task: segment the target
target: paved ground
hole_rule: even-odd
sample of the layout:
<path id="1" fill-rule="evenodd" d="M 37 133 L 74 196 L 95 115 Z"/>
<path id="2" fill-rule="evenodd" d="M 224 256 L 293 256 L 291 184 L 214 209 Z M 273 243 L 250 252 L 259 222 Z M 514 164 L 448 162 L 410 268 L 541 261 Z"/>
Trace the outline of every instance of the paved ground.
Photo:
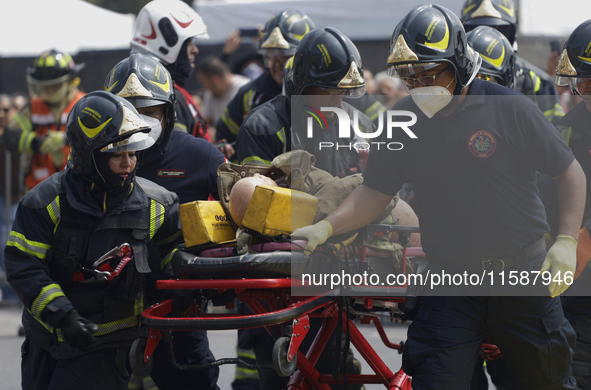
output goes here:
<path id="1" fill-rule="evenodd" d="M 23 339 L 17 334 L 20 323 L 21 309 L 13 307 L 0 306 L 0 390 L 13 390 L 20 389 L 20 349 Z M 378 334 L 373 325 L 361 325 L 361 330 L 372 346 L 387 363 L 392 370 L 397 370 L 401 364 L 401 358 L 396 351 L 386 348 L 381 341 Z M 235 347 L 236 331 L 213 331 L 209 333 L 211 347 L 216 358 L 229 357 L 235 357 Z M 386 324 L 385 328 L 392 342 L 398 342 L 406 338 L 406 326 L 399 324 Z M 223 365 L 221 371 L 219 385 L 222 390 L 229 390 L 234 376 L 234 365 Z M 371 385 L 367 389 L 383 389 L 383 386 Z M 363 373 L 369 373 L 369 369 L 366 363 L 362 361 L 364 366 Z M 354 353 L 359 357 L 359 352 Z"/>
<path id="2" fill-rule="evenodd" d="M 15 390 L 20 389 L 20 347 L 24 338 L 18 336 L 17 332 L 20 324 L 21 312 L 20 308 L 4 306 L 0 305 L 0 390 Z M 358 325 L 362 333 L 368 341 L 393 372 L 397 371 L 401 365 L 401 356 L 394 350 L 387 348 L 381 341 L 378 333 L 373 325 Z M 216 358 L 235 357 L 235 349 L 236 331 L 211 331 L 209 335 L 211 348 Z M 407 325 L 385 323 L 384 326 L 391 342 L 398 342 L 406 338 Z M 220 378 L 218 384 L 221 390 L 230 390 L 234 374 L 234 365 L 221 365 Z M 368 364 L 362 359 L 356 350 L 355 355 L 362 361 L 364 374 L 370 373 Z M 367 390 L 385 389 L 380 385 L 366 385 Z M 495 390 L 494 386 L 490 386 L 490 390 Z"/>

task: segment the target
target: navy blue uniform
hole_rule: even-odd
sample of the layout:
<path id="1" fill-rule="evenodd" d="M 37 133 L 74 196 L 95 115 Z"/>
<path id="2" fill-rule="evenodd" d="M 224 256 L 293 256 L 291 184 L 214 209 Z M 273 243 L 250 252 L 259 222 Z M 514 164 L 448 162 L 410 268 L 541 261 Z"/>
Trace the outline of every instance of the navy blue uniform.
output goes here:
<path id="1" fill-rule="evenodd" d="M 160 146 L 155 146 L 148 150 L 139 167 L 137 175 L 151 180 L 177 194 L 181 204 L 197 200 L 207 200 L 210 194 L 218 200 L 217 179 L 217 167 L 226 160 L 214 145 L 202 138 L 197 138 L 182 131 L 174 129 L 170 135 L 165 136 Z M 218 389 L 216 384 L 219 373 L 218 367 L 207 370 L 178 370 L 173 366 L 169 346 L 162 342 L 158 346 L 154 354 L 154 366 L 150 375 L 160 390 L 189 388 L 199 384 L 199 389 Z M 173 342 L 176 358 L 179 363 L 208 364 L 216 360 L 210 350 L 206 331 L 192 331 L 190 332 L 175 332 Z M 151 304 L 163 300 L 161 291 L 153 290 L 153 282 L 148 285 L 148 298 Z"/>
<path id="2" fill-rule="evenodd" d="M 577 333 L 577 341 L 575 354 L 573 362 L 573 374 L 577 381 L 577 388 L 582 389 L 588 389 L 591 385 L 591 298 L 589 294 L 589 286 L 591 286 L 591 271 L 587 267 L 567 292 L 562 301 L 565 315 Z M 591 114 L 583 101 L 564 116 L 560 122 L 560 128 L 565 139 L 584 170 L 587 180 L 587 196 L 584 225 L 591 230 L 591 158 L 590 154 L 591 146 Z"/>
<path id="3" fill-rule="evenodd" d="M 160 148 L 156 146 L 147 151 L 138 170 L 138 175 L 155 182 L 178 195 L 181 204 L 197 200 L 207 200 L 210 194 L 218 200 L 217 179 L 217 169 L 225 160 L 224 156 L 209 142 L 203 139 L 194 137 L 186 133 L 175 129 L 168 140 L 164 140 Z"/>
<path id="4" fill-rule="evenodd" d="M 335 145 L 340 144 L 348 145 L 356 141 L 354 136 L 349 139 L 338 138 L 338 123 L 336 115 L 327 119 L 328 128 L 320 129 L 314 122 L 314 138 L 305 138 L 306 131 L 305 116 L 301 116 L 302 120 L 292 124 L 291 100 L 284 96 L 280 95 L 252 111 L 241 126 L 238 136 L 236 145 L 237 157 L 241 164 L 252 161 L 270 165 L 275 157 L 293 149 L 303 149 L 315 155 L 317 168 L 324 170 L 335 176 L 343 177 L 353 173 L 360 173 L 359 162 L 359 153 L 354 147 L 348 148 L 334 148 L 318 151 L 319 142 L 329 142 Z M 363 132 L 373 132 L 373 124 L 366 115 L 359 113 L 359 126 Z M 353 118 L 354 108 L 343 100 L 340 107 L 348 113 L 350 118 Z"/>
<path id="5" fill-rule="evenodd" d="M 544 114 L 548 120 L 557 125 L 565 113 L 560 103 L 558 95 L 554 84 L 554 80 L 545 72 L 529 62 L 518 56 L 515 57 L 515 68 L 516 82 L 515 89 L 530 97 L 537 105 Z"/>
<path id="6" fill-rule="evenodd" d="M 458 263 L 475 265 L 469 270 L 482 272 L 481 261 L 513 253 L 539 240 L 548 230 L 543 206 L 537 195 L 535 182 L 537 169 L 553 178 L 568 167 L 574 158 L 564 141 L 530 100 L 507 88 L 475 79 L 463 104 L 448 117 L 437 115 L 431 120 L 424 116 L 410 98 L 403 98 L 394 108 L 416 112 L 418 123 L 410 128 L 419 138 L 406 141 L 401 151 L 371 150 L 363 184 L 386 194 L 395 195 L 403 183 L 411 182 L 416 198 L 416 211 L 420 219 L 423 248 L 429 260 L 429 269 L 435 271 L 452 267 Z M 542 296 L 536 297 L 425 297 L 421 297 L 421 303 L 409 330 L 403 358 L 403 368 L 413 379 L 413 387 L 424 389 L 449 389 L 466 388 L 470 380 L 483 335 L 500 348 L 516 378 L 524 388 L 575 388 L 570 368 L 574 344 L 574 332 L 563 315 L 559 299 Z M 511 269 L 518 270 L 539 270 L 545 257 L 545 251 Z M 501 97 L 482 95 L 513 95 Z"/>
<path id="7" fill-rule="evenodd" d="M 158 272 L 165 267 L 182 241 L 182 236 L 176 195 L 142 178 L 134 178 L 135 185 L 116 193 L 104 193 L 76 174 L 70 168 L 51 176 L 38 185 L 21 200 L 5 252 L 8 279 L 24 304 L 23 325 L 27 336 L 22 348 L 22 384 L 24 389 L 71 388 L 100 389 L 126 389 L 129 376 L 125 368 L 129 346 L 138 336 L 138 316 L 143 310 L 143 294 L 145 269 Z M 109 250 L 126 242 L 131 245 L 135 257 L 112 282 L 83 283 L 73 277 L 80 266 L 90 269 L 95 261 Z M 81 316 L 99 325 L 95 343 L 82 350 L 73 347 L 64 341 L 58 324 L 71 309 L 76 309 Z M 148 257 L 147 245 L 150 241 L 156 243 L 157 255 Z M 143 268 L 150 260 L 150 268 Z"/>
<path id="8" fill-rule="evenodd" d="M 247 115 L 255 108 L 268 101 L 281 93 L 281 86 L 274 81 L 268 69 L 267 70 L 256 79 L 248 83 L 240 88 L 235 96 L 229 103 L 222 116 L 216 125 L 216 142 L 224 138 L 229 143 L 236 141 L 239 129 Z"/>

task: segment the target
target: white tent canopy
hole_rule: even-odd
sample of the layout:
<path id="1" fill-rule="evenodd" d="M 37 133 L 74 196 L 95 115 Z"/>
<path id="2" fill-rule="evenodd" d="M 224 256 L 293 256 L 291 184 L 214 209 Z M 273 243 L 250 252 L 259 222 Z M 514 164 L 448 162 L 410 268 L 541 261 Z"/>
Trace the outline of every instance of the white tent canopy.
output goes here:
<path id="1" fill-rule="evenodd" d="M 104 50 L 129 48 L 129 42 L 132 36 L 135 16 L 131 14 L 124 15 L 101 8 L 81 0 L 0 0 L 3 12 L 3 17 L 0 26 L 0 57 L 17 57 L 36 56 L 45 50 L 53 48 L 67 52 L 73 55 L 82 50 Z"/>
<path id="2" fill-rule="evenodd" d="M 519 35 L 528 36 L 543 36 L 568 37 L 575 28 L 584 21 L 591 19 L 591 1 L 587 0 L 520 0 L 519 29 Z"/>
<path id="3" fill-rule="evenodd" d="M 395 27 L 405 14 L 417 5 L 429 3 L 440 4 L 459 15 L 465 0 L 434 0 L 430 1 L 404 0 L 195 0 L 193 6 L 206 22 L 212 43 L 222 43 L 232 30 L 239 28 L 253 28 L 257 23 L 262 25 L 275 13 L 285 8 L 295 8 L 309 15 L 317 26 L 333 26 L 353 40 L 389 39 Z M 550 36 L 567 37 L 577 25 L 591 17 L 591 0 L 517 0 L 519 11 L 519 36 Z"/>
<path id="4" fill-rule="evenodd" d="M 274 14 L 285 8 L 294 8 L 307 14 L 317 26 L 331 26 L 336 28 L 353 40 L 389 39 L 398 22 L 415 6 L 426 2 L 395 0 L 260 0 L 210 0 L 196 0 L 192 5 L 202 17 L 207 25 L 211 43 L 223 43 L 230 32 L 239 28 L 253 28 L 256 24 L 264 25 L 269 18 Z M 465 0 L 439 0 L 435 2 L 455 12 L 459 12 Z"/>

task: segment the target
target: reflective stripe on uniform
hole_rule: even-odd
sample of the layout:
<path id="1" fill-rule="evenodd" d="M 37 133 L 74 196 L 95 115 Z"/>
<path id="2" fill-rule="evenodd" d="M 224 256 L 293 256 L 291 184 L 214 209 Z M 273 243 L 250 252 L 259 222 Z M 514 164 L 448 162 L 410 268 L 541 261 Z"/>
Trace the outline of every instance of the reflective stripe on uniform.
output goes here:
<path id="1" fill-rule="evenodd" d="M 252 98 L 254 90 L 250 89 L 252 90 L 247 91 L 243 96 L 243 103 L 244 113 L 247 114 L 252 110 Z"/>
<path id="2" fill-rule="evenodd" d="M 377 118 L 380 113 L 386 111 L 386 107 L 378 101 L 377 101 L 365 110 L 365 114 L 373 121 Z"/>
<path id="3" fill-rule="evenodd" d="M 54 224 L 53 234 L 54 232 L 54 235 L 56 231 L 59 223 L 61 220 L 61 214 L 60 205 L 59 194 L 47 207 L 48 212 L 51 219 Z"/>
<path id="4" fill-rule="evenodd" d="M 235 372 L 235 379 L 242 380 L 252 380 L 259 381 L 259 374 L 257 369 L 253 369 L 245 367 L 239 363 L 236 367 Z M 237 357 L 240 359 L 245 360 L 246 363 L 256 363 L 256 357 L 252 349 L 243 349 L 237 348 Z"/>
<path id="5" fill-rule="evenodd" d="M 142 313 L 144 309 L 144 301 L 143 296 L 141 297 L 135 301 L 134 306 L 134 315 L 138 315 Z"/>
<path id="6" fill-rule="evenodd" d="M 572 127 L 569 127 L 561 132 L 562 137 L 564 138 L 567 145 L 568 146 L 570 142 L 570 138 L 572 134 Z"/>
<path id="7" fill-rule="evenodd" d="M 533 70 L 530 70 L 530 77 L 532 78 L 534 85 L 534 92 L 536 95 L 539 91 L 541 86 L 541 81 L 540 77 L 537 76 Z"/>
<path id="8" fill-rule="evenodd" d="M 244 367 L 237 366 L 235 372 L 235 379 L 242 380 L 259 380 L 259 375 L 258 370 L 254 369 L 251 369 Z"/>
<path id="9" fill-rule="evenodd" d="M 170 243 L 176 240 L 177 239 L 181 236 L 182 236 L 182 230 L 180 230 L 178 231 L 169 237 L 157 242 L 156 241 L 156 245 L 162 245 Z"/>
<path id="10" fill-rule="evenodd" d="M 164 206 L 152 199 L 150 209 L 150 241 L 162 225 L 163 225 L 165 213 Z"/>
<path id="11" fill-rule="evenodd" d="M 61 296 L 65 297 L 65 295 L 61 288 L 58 284 L 49 284 L 43 288 L 31 306 L 31 314 L 35 317 L 41 319 L 41 314 L 45 307 L 53 300 Z"/>
<path id="12" fill-rule="evenodd" d="M 556 117 L 561 117 L 565 115 L 565 114 L 563 107 L 559 104 L 561 103 L 555 103 L 554 107 L 551 109 L 544 111 L 544 115 L 551 121 Z"/>
<path id="13" fill-rule="evenodd" d="M 120 330 L 135 326 L 137 326 L 139 323 L 137 316 L 133 316 L 124 319 L 102 324 L 97 324 L 98 328 L 97 332 L 93 333 L 94 336 L 102 336 Z M 61 342 L 65 341 L 63 338 L 63 334 L 60 328 L 56 329 L 58 337 L 58 341 Z"/>
<path id="14" fill-rule="evenodd" d="M 174 127 L 174 128 L 184 132 L 187 133 L 188 133 L 187 126 L 179 122 L 175 122 Z"/>
<path id="15" fill-rule="evenodd" d="M 161 265 L 161 269 L 163 269 L 170 263 L 175 252 L 179 250 L 175 248 L 162 259 Z"/>
<path id="16" fill-rule="evenodd" d="M 53 114 L 49 113 L 44 114 L 38 113 L 31 113 L 31 123 L 34 123 L 35 125 L 46 126 L 55 124 L 55 120 L 53 116 Z"/>
<path id="17" fill-rule="evenodd" d="M 266 160 L 261 158 L 257 156 L 249 156 L 242 160 L 243 161 L 239 164 L 244 164 L 244 163 L 253 161 L 256 162 L 260 162 L 266 165 L 271 165 L 272 163 L 272 161 Z"/>
<path id="18" fill-rule="evenodd" d="M 12 246 L 24 252 L 32 255 L 40 259 L 45 259 L 48 251 L 51 247 L 51 245 L 26 239 L 24 235 L 15 231 L 11 231 L 10 234 L 9 239 L 6 246 Z"/>
<path id="19" fill-rule="evenodd" d="M 276 134 L 283 145 L 285 142 L 285 137 L 286 139 L 285 132 L 285 128 L 282 128 L 281 130 L 276 133 Z"/>
<path id="20" fill-rule="evenodd" d="M 221 118 L 223 122 L 232 134 L 237 135 L 239 130 L 239 127 L 235 121 L 234 122 L 230 116 L 230 113 L 228 108 L 226 108 Z"/>
<path id="21" fill-rule="evenodd" d="M 33 129 L 32 124 L 27 117 L 23 116 L 21 112 L 18 112 L 14 117 L 18 123 L 22 131 L 21 135 L 19 139 L 18 149 L 19 153 L 31 152 L 30 146 L 36 134 L 32 131 Z"/>

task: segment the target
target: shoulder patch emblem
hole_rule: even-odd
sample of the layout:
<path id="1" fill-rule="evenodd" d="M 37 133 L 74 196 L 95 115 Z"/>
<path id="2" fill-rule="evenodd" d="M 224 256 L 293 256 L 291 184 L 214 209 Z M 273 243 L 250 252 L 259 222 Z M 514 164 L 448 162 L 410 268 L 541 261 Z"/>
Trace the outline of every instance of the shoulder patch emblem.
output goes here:
<path id="1" fill-rule="evenodd" d="M 496 140 L 494 136 L 489 132 L 485 130 L 481 130 L 476 132 L 470 137 L 469 142 L 469 149 L 473 155 L 479 158 L 487 158 L 491 156 L 495 151 L 496 147 Z"/>

